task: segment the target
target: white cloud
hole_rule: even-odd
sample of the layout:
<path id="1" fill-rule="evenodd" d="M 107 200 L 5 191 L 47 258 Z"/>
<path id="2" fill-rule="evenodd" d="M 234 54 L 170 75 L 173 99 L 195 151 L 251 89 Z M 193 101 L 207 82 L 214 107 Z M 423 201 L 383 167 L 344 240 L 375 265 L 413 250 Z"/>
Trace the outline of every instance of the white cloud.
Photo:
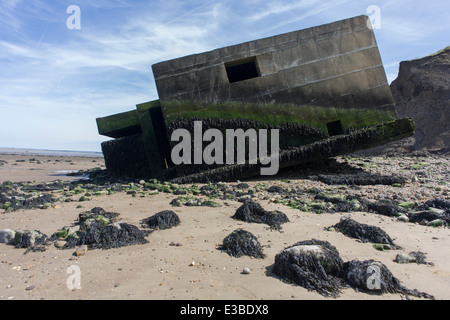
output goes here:
<path id="1" fill-rule="evenodd" d="M 304 0 L 300 1 L 295 1 L 291 2 L 281 1 L 271 1 L 269 2 L 265 1 L 260 5 L 265 7 L 262 9 L 258 10 L 247 18 L 249 22 L 255 22 L 266 18 L 271 15 L 278 15 L 289 12 L 293 10 L 308 8 L 321 2 L 317 0 Z"/>

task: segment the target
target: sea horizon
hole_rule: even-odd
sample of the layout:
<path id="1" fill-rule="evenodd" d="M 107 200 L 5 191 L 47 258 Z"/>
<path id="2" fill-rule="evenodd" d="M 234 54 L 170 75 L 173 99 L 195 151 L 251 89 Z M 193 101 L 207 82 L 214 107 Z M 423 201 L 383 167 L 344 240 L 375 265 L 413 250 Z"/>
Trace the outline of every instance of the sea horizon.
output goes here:
<path id="1" fill-rule="evenodd" d="M 103 157 L 103 153 L 96 151 L 90 151 L 68 150 L 58 150 L 44 149 L 22 148 L 0 147 L 0 154 L 9 155 L 18 155 L 41 156 L 65 156 L 70 157 L 68 156 L 77 157 Z"/>

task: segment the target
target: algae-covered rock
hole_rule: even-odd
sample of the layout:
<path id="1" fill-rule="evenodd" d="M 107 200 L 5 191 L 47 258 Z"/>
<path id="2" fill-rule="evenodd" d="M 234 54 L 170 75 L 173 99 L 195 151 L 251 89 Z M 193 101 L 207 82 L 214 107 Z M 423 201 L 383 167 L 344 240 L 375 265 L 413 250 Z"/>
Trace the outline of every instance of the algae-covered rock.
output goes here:
<path id="1" fill-rule="evenodd" d="M 404 202 L 398 203 L 398 207 L 399 206 L 406 209 L 411 209 L 415 207 L 415 203 L 411 201 L 409 202 Z"/>
<path id="2" fill-rule="evenodd" d="M 44 234 L 37 230 L 31 231 L 28 230 L 24 231 L 16 231 L 14 240 L 14 244 L 16 248 L 26 248 L 28 253 L 29 250 L 33 251 L 44 251 L 45 249 L 44 245 L 45 245 L 48 239 L 47 235 Z"/>
<path id="3" fill-rule="evenodd" d="M 177 214 L 174 212 L 170 210 L 164 210 L 148 218 L 142 220 L 141 223 L 142 226 L 147 228 L 164 230 L 167 229 L 177 226 L 180 224 L 180 220 Z"/>
<path id="4" fill-rule="evenodd" d="M 335 230 L 339 231 L 349 237 L 357 239 L 364 242 L 369 242 L 382 245 L 381 247 L 377 246 L 376 248 L 385 248 L 384 244 L 387 245 L 391 248 L 400 248 L 395 245 L 392 239 L 385 231 L 378 227 L 360 223 L 352 219 L 347 217 L 342 217 L 340 222 L 333 226 Z"/>
<path id="5" fill-rule="evenodd" d="M 433 298 L 431 295 L 406 288 L 400 282 L 390 271 L 384 264 L 378 261 L 370 260 L 361 261 L 353 260 L 352 261 L 346 262 L 342 268 L 341 275 L 347 282 L 351 286 L 356 289 L 368 292 L 381 293 L 379 294 L 388 293 L 398 293 L 418 297 L 429 298 Z"/>
<path id="6" fill-rule="evenodd" d="M 289 222 L 288 218 L 283 212 L 277 211 L 273 211 L 269 212 L 262 208 L 260 204 L 257 203 L 252 200 L 247 200 L 242 206 L 238 208 L 232 218 L 238 220 L 251 223 L 259 223 L 268 224 L 271 228 L 280 229 L 282 224 Z"/>
<path id="7" fill-rule="evenodd" d="M 285 249 L 276 255 L 272 273 L 280 277 L 285 281 L 299 285 L 311 291 L 315 291 L 324 296 L 337 297 L 346 284 L 337 276 L 343 267 L 344 262 L 340 257 L 337 249 L 329 243 L 325 241 L 315 240 L 309 240 L 297 243 Z"/>
<path id="8" fill-rule="evenodd" d="M 231 256 L 236 257 L 240 257 L 245 255 L 251 257 L 263 259 L 265 256 L 262 249 L 261 245 L 255 236 L 251 233 L 242 229 L 237 229 L 225 238 L 224 238 L 222 246 L 219 248 Z"/>
<path id="9" fill-rule="evenodd" d="M 427 226 L 438 228 L 436 227 L 442 227 L 446 225 L 445 221 L 444 221 L 440 219 L 435 219 L 435 220 L 429 222 L 428 221 Z"/>

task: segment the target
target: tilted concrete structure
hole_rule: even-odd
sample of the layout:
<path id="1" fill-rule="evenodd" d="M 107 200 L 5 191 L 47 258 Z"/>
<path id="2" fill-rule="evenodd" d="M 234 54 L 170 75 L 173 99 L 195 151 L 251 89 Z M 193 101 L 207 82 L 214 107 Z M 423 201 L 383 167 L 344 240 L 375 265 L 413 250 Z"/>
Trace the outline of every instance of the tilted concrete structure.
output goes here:
<path id="1" fill-rule="evenodd" d="M 262 128 L 279 128 L 282 150 L 290 150 L 320 142 L 325 143 L 331 137 L 345 136 L 364 128 L 390 123 L 383 135 L 368 142 L 361 141 L 360 145 L 343 146 L 341 150 L 324 156 L 343 154 L 402 138 L 413 133 L 415 127 L 411 121 L 396 121 L 394 101 L 387 80 L 373 31 L 368 25 L 368 16 L 361 16 L 328 24 L 227 47 L 159 63 L 152 66 L 158 93 L 159 100 L 139 105 L 136 110 L 104 118 L 97 119 L 99 133 L 117 139 L 102 144 L 107 167 L 114 175 L 163 178 L 189 174 L 189 170 L 171 169 L 169 136 L 176 128 L 187 127 L 194 120 L 202 120 L 209 126 L 221 129 L 234 128 L 237 124 Z"/>

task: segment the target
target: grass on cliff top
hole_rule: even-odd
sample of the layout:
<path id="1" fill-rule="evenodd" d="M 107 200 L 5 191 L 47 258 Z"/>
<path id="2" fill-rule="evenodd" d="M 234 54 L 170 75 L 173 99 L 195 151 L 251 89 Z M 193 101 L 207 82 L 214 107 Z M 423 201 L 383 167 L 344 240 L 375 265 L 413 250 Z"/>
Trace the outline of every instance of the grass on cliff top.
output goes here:
<path id="1" fill-rule="evenodd" d="M 256 121 L 263 124 L 267 124 L 278 125 L 286 123 L 308 124 L 322 130 L 327 130 L 327 123 L 340 120 L 344 128 L 359 128 L 378 124 L 394 120 L 396 115 L 392 112 L 373 109 L 342 109 L 331 107 L 326 107 L 307 105 L 300 106 L 287 104 L 254 104 L 238 102 L 209 105 L 193 104 L 189 102 L 172 101 L 164 104 L 163 105 L 167 123 L 180 117 L 187 118 L 210 118 L 233 119 L 246 119 Z"/>

